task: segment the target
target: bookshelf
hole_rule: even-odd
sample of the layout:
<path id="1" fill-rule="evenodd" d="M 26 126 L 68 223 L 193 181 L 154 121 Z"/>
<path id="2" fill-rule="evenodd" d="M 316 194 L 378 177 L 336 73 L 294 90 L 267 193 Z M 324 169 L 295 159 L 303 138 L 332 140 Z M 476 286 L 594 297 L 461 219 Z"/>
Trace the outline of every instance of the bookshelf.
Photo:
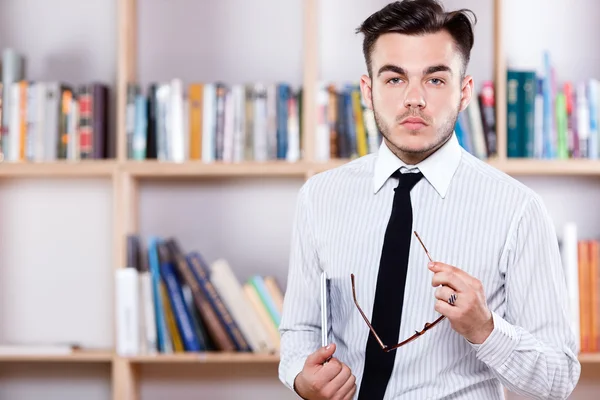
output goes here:
<path id="1" fill-rule="evenodd" d="M 249 182 L 262 182 L 266 179 L 278 182 L 290 180 L 300 183 L 316 173 L 337 167 L 349 160 L 315 161 L 315 142 L 313 133 L 316 125 L 316 82 L 323 78 L 319 47 L 321 42 L 318 30 L 313 28 L 322 24 L 320 12 L 323 6 L 318 0 L 307 0 L 296 5 L 302 14 L 300 27 L 302 43 L 300 79 L 304 88 L 302 123 L 303 127 L 302 136 L 303 159 L 295 163 L 280 161 L 206 164 L 195 161 L 176 163 L 152 161 L 132 161 L 127 159 L 125 111 L 127 83 L 141 78 L 146 81 L 158 79 L 147 69 L 152 57 L 138 54 L 140 43 L 147 39 L 142 36 L 148 28 L 140 25 L 140 15 L 148 5 L 141 0 L 120 0 L 113 3 L 117 17 L 116 28 L 116 112 L 117 158 L 113 160 L 41 163 L 0 163 L 0 182 L 29 178 L 42 179 L 100 179 L 110 182 L 111 217 L 110 222 L 112 267 L 108 274 L 126 264 L 125 236 L 131 232 L 139 232 L 143 224 L 141 203 L 146 186 L 166 182 L 181 181 L 188 185 L 204 185 L 206 181 L 217 182 L 232 181 L 235 186 L 240 179 Z M 160 375 L 173 369 L 198 364 L 206 365 L 235 366 L 262 371 L 272 371 L 279 361 L 276 355 L 261 355 L 211 352 L 195 354 L 119 357 L 109 348 L 102 351 L 82 351 L 67 355 L 0 356 L 0 366 L 15 363 L 38 364 L 101 364 L 110 366 L 111 400 L 143 400 L 141 385 L 145 369 L 150 366 Z M 506 88 L 499 84 L 496 88 L 496 112 L 499 156 L 489 161 L 490 164 L 514 176 L 537 177 L 564 179 L 577 178 L 586 180 L 584 184 L 593 185 L 600 176 L 600 161 L 588 160 L 555 160 L 509 159 L 506 153 Z M 493 79 L 504 82 L 507 70 L 503 26 L 508 26 L 505 13 L 507 0 L 488 0 L 482 7 L 492 7 Z M 600 354 L 581 354 L 580 359 L 586 371 L 600 369 Z M 447 0 L 449 7 L 466 6 L 475 8 L 475 1 Z M 114 302 L 112 290 L 106 299 L 110 303 Z M 169 74 L 168 65 L 159 72 Z M 278 384 L 276 376 L 271 379 Z M 181 10 L 177 15 L 183 18 Z"/>

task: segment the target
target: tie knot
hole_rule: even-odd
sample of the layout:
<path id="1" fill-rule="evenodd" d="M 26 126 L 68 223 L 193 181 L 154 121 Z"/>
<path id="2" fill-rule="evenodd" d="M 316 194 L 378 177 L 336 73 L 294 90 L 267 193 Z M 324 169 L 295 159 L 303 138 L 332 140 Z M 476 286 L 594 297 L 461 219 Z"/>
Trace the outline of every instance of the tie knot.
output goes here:
<path id="1" fill-rule="evenodd" d="M 398 169 L 393 175 L 399 179 L 397 189 L 403 188 L 402 189 L 409 191 L 418 183 L 423 176 L 422 172 L 414 173 L 402 173 Z"/>

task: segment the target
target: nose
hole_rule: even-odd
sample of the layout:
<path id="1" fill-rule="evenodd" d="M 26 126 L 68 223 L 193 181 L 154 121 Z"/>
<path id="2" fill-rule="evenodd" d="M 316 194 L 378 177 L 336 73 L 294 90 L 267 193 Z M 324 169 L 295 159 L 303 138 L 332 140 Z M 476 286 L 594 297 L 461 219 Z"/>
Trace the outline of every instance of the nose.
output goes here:
<path id="1" fill-rule="evenodd" d="M 417 84 L 408 85 L 405 95 L 404 104 L 406 108 L 424 108 L 426 105 L 425 97 L 422 88 Z"/>

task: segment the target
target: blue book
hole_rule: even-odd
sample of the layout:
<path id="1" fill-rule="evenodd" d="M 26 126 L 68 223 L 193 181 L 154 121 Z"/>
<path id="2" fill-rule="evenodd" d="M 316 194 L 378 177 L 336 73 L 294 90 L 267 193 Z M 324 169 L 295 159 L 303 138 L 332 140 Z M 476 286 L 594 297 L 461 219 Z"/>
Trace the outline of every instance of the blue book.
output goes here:
<path id="1" fill-rule="evenodd" d="M 193 325 L 192 319 L 186 306 L 180 282 L 177 274 L 172 255 L 165 243 L 159 244 L 160 268 L 161 274 L 166 284 L 168 295 L 172 305 L 173 312 L 176 322 L 184 347 L 185 351 L 201 351 L 201 346 Z"/>
<path id="2" fill-rule="evenodd" d="M 270 295 L 262 277 L 258 275 L 256 275 L 249 279 L 251 284 L 253 284 L 257 291 L 261 300 L 265 305 L 274 322 L 276 327 L 279 327 L 281 319 L 281 316 L 271 296 Z"/>
<path id="3" fill-rule="evenodd" d="M 157 339 L 159 352 L 164 353 L 172 353 L 173 351 L 172 344 L 168 333 L 160 288 L 161 281 L 160 270 L 160 265 L 158 253 L 158 245 L 160 242 L 159 238 L 154 237 L 149 238 L 148 253 L 149 268 L 151 275 L 153 297 L 155 308 L 155 316 L 157 328 Z"/>
<path id="4" fill-rule="evenodd" d="M 198 283 L 206 298 L 215 312 L 219 320 L 232 340 L 238 351 L 251 351 L 251 348 L 236 322 L 222 300 L 219 294 L 210 280 L 207 271 L 210 270 L 198 252 L 192 252 L 186 256 L 189 267 Z"/>

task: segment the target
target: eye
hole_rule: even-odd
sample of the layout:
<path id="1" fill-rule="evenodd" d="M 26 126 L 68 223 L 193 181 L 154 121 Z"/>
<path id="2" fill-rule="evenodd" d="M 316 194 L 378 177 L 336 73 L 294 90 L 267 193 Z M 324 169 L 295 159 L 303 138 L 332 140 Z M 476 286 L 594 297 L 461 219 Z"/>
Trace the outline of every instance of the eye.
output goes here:
<path id="1" fill-rule="evenodd" d="M 402 81 L 401 78 L 395 77 L 397 78 L 392 78 L 387 81 L 387 83 L 391 83 L 392 85 L 396 85 L 400 83 Z"/>
<path id="2" fill-rule="evenodd" d="M 437 78 L 430 78 L 432 79 L 428 80 L 436 86 L 439 86 L 443 84 L 444 83 L 441 79 Z"/>

